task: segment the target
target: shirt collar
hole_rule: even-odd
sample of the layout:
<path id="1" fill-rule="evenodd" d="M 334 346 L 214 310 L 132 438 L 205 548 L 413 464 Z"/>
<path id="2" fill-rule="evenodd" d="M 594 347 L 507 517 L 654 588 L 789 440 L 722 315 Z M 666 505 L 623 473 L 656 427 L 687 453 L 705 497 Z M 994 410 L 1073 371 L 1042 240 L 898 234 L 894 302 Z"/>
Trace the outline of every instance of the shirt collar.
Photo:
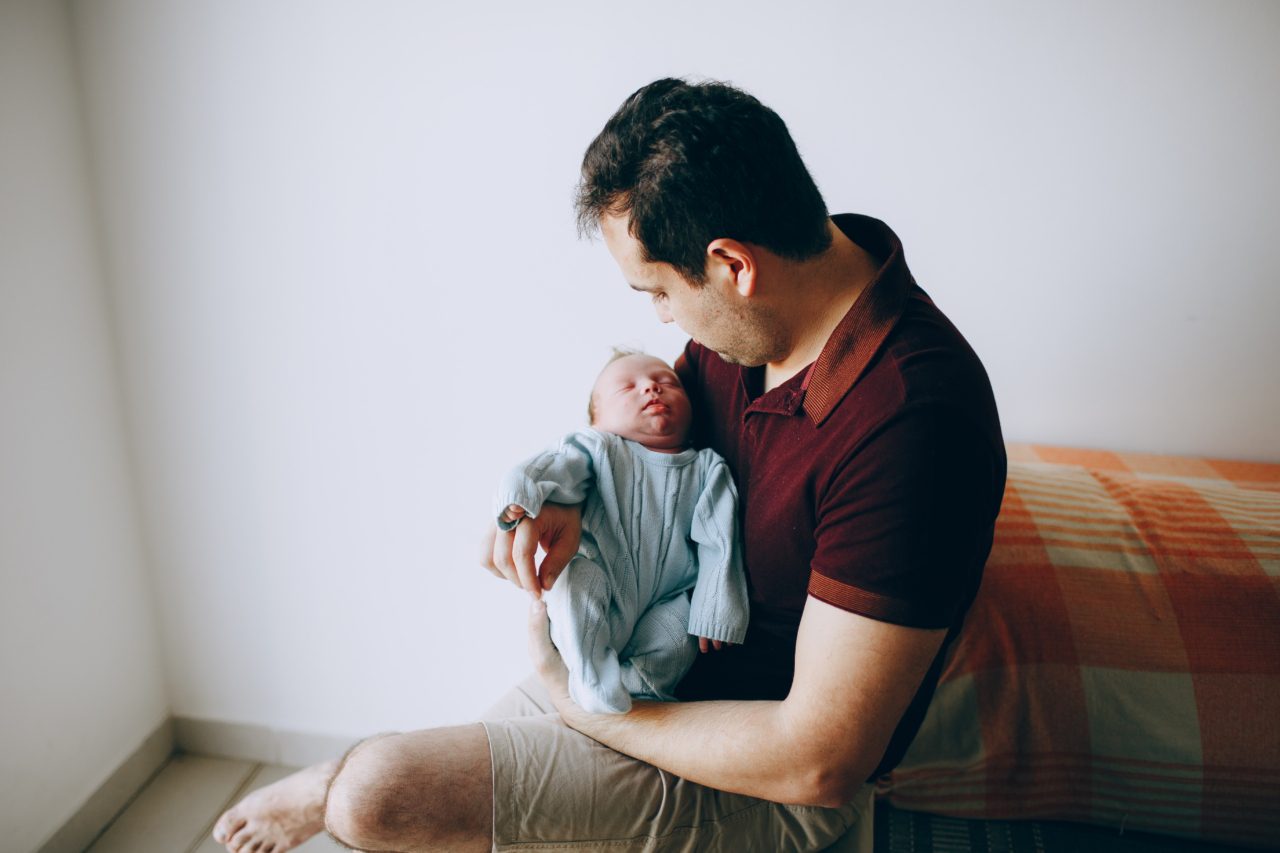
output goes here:
<path id="1" fill-rule="evenodd" d="M 803 409 L 815 426 L 820 426 L 860 378 L 901 314 L 914 281 L 907 267 L 901 242 L 895 233 L 881 220 L 858 214 L 837 214 L 831 217 L 834 223 L 848 238 L 882 262 L 874 278 L 859 296 L 829 338 L 818 358 L 808 370 L 804 382 Z"/>

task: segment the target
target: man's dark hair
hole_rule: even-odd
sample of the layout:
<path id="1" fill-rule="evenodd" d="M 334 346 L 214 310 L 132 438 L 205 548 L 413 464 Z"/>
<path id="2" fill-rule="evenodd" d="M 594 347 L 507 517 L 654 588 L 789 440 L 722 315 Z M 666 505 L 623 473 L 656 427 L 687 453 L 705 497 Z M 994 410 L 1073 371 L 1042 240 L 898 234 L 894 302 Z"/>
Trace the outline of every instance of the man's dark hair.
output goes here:
<path id="1" fill-rule="evenodd" d="M 646 261 L 669 263 L 694 285 L 705 282 L 706 246 L 716 238 L 729 238 L 762 246 L 782 257 L 799 261 L 822 253 L 830 244 L 826 206 L 781 117 L 748 93 L 723 82 L 694 83 L 667 77 L 644 86 L 627 98 L 586 150 L 576 197 L 577 222 L 581 236 L 592 234 L 602 216 L 630 214 L 630 233 L 641 243 Z"/>

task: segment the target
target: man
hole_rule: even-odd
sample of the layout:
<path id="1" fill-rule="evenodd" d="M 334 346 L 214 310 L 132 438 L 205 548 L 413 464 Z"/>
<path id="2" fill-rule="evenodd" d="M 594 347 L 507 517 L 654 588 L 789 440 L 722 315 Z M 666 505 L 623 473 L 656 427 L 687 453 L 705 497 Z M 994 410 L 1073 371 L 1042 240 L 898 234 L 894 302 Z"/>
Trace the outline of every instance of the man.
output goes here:
<path id="1" fill-rule="evenodd" d="M 1003 491 L 1005 458 L 991 386 L 975 353 L 912 279 L 896 235 L 877 219 L 845 214 L 831 218 L 781 119 L 751 96 L 728 85 L 663 79 L 631 95 L 586 151 L 578 203 L 581 230 L 598 229 L 631 287 L 650 296 L 660 321 L 676 323 L 693 338 L 676 366 L 695 406 L 696 443 L 721 452 L 733 470 L 741 501 L 744 562 L 751 588 L 751 622 L 746 644 L 702 657 L 680 686 L 681 703 L 639 702 L 625 715 L 589 715 L 572 703 L 540 602 L 530 609 L 530 646 L 536 674 L 478 725 L 376 736 L 357 745 L 340 761 L 317 765 L 249 797 L 221 818 L 213 834 L 232 849 L 279 853 L 325 826 L 337 839 L 362 850 L 604 849 L 821 850 L 869 815 L 870 781 L 897 764 L 919 725 L 944 659 L 978 585 Z M 576 508 L 549 506 L 508 533 L 495 532 L 487 567 L 540 598 L 577 549 L 580 519 Z M 538 543 L 547 556 L 534 566 Z"/>

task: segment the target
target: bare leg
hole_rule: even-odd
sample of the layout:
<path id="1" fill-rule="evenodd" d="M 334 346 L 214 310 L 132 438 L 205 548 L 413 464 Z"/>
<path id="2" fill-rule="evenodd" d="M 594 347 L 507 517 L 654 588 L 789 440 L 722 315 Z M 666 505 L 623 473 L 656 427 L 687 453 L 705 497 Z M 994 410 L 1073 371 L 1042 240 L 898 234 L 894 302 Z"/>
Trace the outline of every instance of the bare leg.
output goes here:
<path id="1" fill-rule="evenodd" d="M 256 845 L 259 853 L 283 853 L 296 847 L 324 829 L 323 809 L 326 790 L 340 762 L 336 759 L 308 767 L 270 785 L 252 792 L 221 816 L 215 825 L 212 835 L 216 841 L 225 845 L 229 851 L 254 850 Z"/>
<path id="2" fill-rule="evenodd" d="M 213 828 L 213 838 L 235 853 L 285 853 L 327 828 L 336 840 L 354 849 L 414 853 L 419 850 L 490 850 L 492 830 L 492 784 L 487 736 L 480 725 L 377 735 L 355 744 L 342 758 L 313 765 L 252 793 L 222 815 Z"/>
<path id="3" fill-rule="evenodd" d="M 421 730 L 364 741 L 351 751 L 332 781 L 325 804 L 324 825 L 337 841 L 363 851 L 414 853 L 421 851 L 457 851 L 483 853 L 491 849 L 493 800 L 491 763 L 487 736 L 481 724 Z"/>

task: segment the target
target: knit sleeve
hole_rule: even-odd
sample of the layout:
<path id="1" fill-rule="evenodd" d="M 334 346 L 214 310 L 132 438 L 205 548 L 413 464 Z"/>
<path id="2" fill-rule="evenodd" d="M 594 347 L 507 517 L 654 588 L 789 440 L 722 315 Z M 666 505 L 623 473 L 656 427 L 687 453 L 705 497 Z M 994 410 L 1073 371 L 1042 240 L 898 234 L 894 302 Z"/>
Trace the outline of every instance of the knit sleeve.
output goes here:
<path id="1" fill-rule="evenodd" d="M 501 517 L 505 509 L 512 504 L 522 507 L 530 517 L 536 517 L 547 501 L 570 504 L 582 502 L 595 480 L 595 456 L 603 451 L 600 434 L 592 430 L 583 430 L 567 436 L 554 448 L 539 454 L 512 469 L 505 475 L 494 499 L 494 515 L 501 529 L 508 530 L 515 526 L 515 522 L 504 522 Z"/>
<path id="2" fill-rule="evenodd" d="M 737 494 L 728 467 L 717 455 L 705 479 L 704 487 L 695 507 L 691 533 L 698 559 L 698 573 L 691 603 L 689 634 L 724 642 L 741 643 L 745 638 L 749 614 L 748 592 L 737 531 Z"/>

